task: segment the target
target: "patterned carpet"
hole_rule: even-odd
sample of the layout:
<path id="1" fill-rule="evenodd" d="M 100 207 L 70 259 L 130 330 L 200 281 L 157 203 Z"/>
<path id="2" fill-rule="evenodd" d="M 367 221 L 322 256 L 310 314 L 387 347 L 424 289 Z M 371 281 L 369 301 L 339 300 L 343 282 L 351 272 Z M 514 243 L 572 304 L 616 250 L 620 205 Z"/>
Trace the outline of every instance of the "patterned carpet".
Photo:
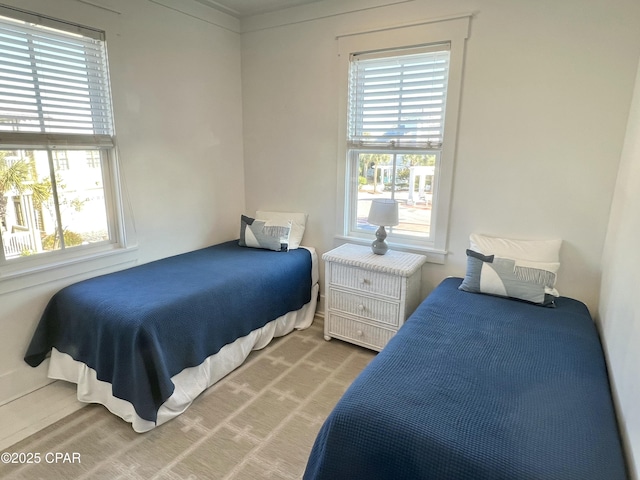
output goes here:
<path id="1" fill-rule="evenodd" d="M 129 424 L 112 415 L 102 406 L 90 405 L 6 450 L 30 456 L 35 462 L 37 453 L 41 463 L 24 465 L 0 464 L 0 478 L 33 480 L 72 479 L 144 480 L 155 479 L 172 480 L 223 479 L 249 480 L 270 479 L 301 479 L 313 441 L 323 421 L 344 391 L 375 353 L 337 340 L 323 341 L 322 322 L 316 319 L 313 326 L 304 331 L 297 331 L 278 339 L 261 351 L 252 352 L 245 364 L 202 394 L 183 415 L 145 434 L 136 434 Z"/>

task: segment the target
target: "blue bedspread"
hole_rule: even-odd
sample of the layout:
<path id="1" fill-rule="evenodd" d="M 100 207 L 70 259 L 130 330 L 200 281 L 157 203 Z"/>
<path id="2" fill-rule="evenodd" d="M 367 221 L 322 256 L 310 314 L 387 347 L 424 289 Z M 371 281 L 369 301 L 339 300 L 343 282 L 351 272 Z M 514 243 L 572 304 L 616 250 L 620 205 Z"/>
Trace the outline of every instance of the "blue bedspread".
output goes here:
<path id="1" fill-rule="evenodd" d="M 308 480 L 372 479 L 495 480 L 543 479 L 572 480 L 614 480 L 626 478 L 624 459 L 610 394 L 607 374 L 597 331 L 584 304 L 567 298 L 559 298 L 555 309 L 540 307 L 518 301 L 459 291 L 460 279 L 446 279 L 421 305 L 398 333 L 353 383 L 321 428 L 310 456 L 304 478 Z"/>
<path id="2" fill-rule="evenodd" d="M 36 330 L 24 360 L 32 366 L 40 365 L 53 347 L 96 370 L 98 379 L 112 384 L 113 395 L 132 403 L 138 415 L 144 419 L 155 422 L 158 409 L 173 392 L 171 377 L 188 367 L 196 366 L 228 344 L 288 312 L 298 310 L 311 300 L 311 253 L 305 249 L 281 252 L 239 247 L 236 240 L 80 282 L 63 289 L 51 299 Z"/>

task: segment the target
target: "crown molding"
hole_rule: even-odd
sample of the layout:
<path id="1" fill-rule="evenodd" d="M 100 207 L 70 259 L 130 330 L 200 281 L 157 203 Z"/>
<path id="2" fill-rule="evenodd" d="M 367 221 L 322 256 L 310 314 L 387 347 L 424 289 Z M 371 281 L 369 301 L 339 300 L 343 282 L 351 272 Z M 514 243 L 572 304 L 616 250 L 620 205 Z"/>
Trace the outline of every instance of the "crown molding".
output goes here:
<path id="1" fill-rule="evenodd" d="M 277 11 L 242 18 L 240 21 L 241 25 L 241 33 L 247 33 L 316 20 L 352 13 L 375 9 L 392 5 L 414 2 L 416 0 L 353 0 L 346 2 L 343 0 L 324 0 L 324 1 L 301 5 Z"/>
<path id="2" fill-rule="evenodd" d="M 213 5 L 215 2 L 208 0 L 205 4 L 204 0 L 146 0 L 149 2 L 169 9 L 235 33 L 241 33 L 240 26 L 240 20 L 231 14 L 222 11 Z"/>

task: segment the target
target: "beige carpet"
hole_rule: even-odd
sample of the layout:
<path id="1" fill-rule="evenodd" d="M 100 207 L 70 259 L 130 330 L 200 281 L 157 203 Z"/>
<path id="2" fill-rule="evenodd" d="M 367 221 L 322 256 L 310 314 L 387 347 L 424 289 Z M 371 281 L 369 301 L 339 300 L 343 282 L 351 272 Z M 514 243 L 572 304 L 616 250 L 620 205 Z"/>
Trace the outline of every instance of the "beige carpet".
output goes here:
<path id="1" fill-rule="evenodd" d="M 66 479 L 156 479 L 179 480 L 214 479 L 301 479 L 314 438 L 323 421 L 344 391 L 375 353 L 337 340 L 323 341 L 321 322 L 316 319 L 312 327 L 304 331 L 297 331 L 276 340 L 263 350 L 251 354 L 244 365 L 202 394 L 183 415 L 145 434 L 136 434 L 128 424 L 111 414 L 102 406 L 90 405 L 6 450 L 40 457 L 40 464 L 21 465 L 0 464 L 0 479 Z"/>

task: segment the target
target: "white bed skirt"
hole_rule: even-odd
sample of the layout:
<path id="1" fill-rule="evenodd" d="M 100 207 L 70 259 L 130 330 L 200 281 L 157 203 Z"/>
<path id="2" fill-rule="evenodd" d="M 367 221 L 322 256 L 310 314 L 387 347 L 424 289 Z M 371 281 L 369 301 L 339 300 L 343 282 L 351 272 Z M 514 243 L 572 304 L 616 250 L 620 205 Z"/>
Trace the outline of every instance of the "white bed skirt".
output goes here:
<path id="1" fill-rule="evenodd" d="M 96 372 L 83 363 L 75 360 L 70 356 L 53 348 L 51 355 L 48 373 L 49 378 L 77 383 L 77 399 L 82 402 L 103 404 L 109 411 L 132 424 L 134 431 L 141 433 L 148 431 L 183 413 L 198 395 L 242 364 L 252 350 L 262 349 L 276 337 L 285 335 L 296 329 L 306 329 L 312 324 L 316 309 L 319 288 L 318 281 L 317 258 L 315 251 L 309 247 L 312 253 L 312 282 L 311 301 L 298 310 L 284 315 L 232 343 L 226 345 L 217 353 L 209 357 L 199 366 L 187 368 L 171 378 L 175 388 L 173 393 L 160 408 L 155 423 L 138 417 L 131 402 L 112 396 L 111 384 L 97 379 Z"/>

